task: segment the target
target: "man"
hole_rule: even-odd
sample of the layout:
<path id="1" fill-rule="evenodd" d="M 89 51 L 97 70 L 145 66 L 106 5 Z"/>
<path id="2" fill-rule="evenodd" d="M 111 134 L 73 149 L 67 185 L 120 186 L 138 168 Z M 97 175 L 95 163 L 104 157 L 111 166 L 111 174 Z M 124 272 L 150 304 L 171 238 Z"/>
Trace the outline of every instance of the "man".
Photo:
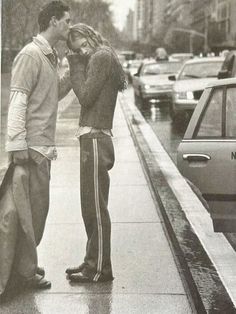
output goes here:
<path id="1" fill-rule="evenodd" d="M 76 53 L 68 57 L 70 66 L 72 87 L 80 102 L 81 108 L 78 136 L 80 140 L 80 186 L 82 214 L 87 235 L 87 243 L 84 261 L 79 267 L 68 268 L 65 272 L 69 275 L 69 279 L 74 282 L 104 282 L 113 280 L 110 249 L 111 224 L 108 210 L 109 180 L 109 176 L 108 171 L 113 167 L 114 161 L 114 150 L 112 140 L 112 131 L 113 118 L 117 97 L 118 91 L 124 89 L 126 84 L 124 72 L 114 51 L 106 40 L 97 32 L 93 28 L 81 23 L 75 25 L 71 28 L 68 43 L 69 48 Z"/>
<path id="2" fill-rule="evenodd" d="M 10 102 L 8 117 L 8 140 L 6 148 L 10 155 L 10 159 L 15 166 L 12 178 L 13 193 L 18 212 L 20 224 L 19 231 L 20 235 L 16 245 L 15 269 L 27 286 L 35 288 L 50 288 L 51 283 L 44 278 L 44 269 L 37 266 L 37 256 L 36 247 L 40 242 L 42 238 L 49 206 L 49 194 L 50 166 L 51 160 L 56 159 L 55 134 L 58 100 L 67 94 L 70 88 L 69 76 L 60 81 L 58 74 L 57 55 L 54 46 L 60 40 L 66 41 L 69 33 L 70 21 L 69 7 L 60 1 L 52 1 L 44 7 L 39 14 L 38 19 L 40 33 L 27 45 L 19 52 L 14 61 L 12 71 Z M 26 242 L 31 222 L 33 235 L 30 241 Z"/>

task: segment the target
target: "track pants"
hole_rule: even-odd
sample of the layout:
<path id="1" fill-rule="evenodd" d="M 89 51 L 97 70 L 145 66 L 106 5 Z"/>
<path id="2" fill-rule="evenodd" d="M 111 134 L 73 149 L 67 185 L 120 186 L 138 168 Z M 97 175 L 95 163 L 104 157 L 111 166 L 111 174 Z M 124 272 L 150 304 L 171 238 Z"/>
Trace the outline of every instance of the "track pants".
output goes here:
<path id="1" fill-rule="evenodd" d="M 111 224 L 108 209 L 108 201 L 110 181 L 108 171 L 114 166 L 114 150 L 111 137 L 102 133 L 88 133 L 80 137 L 80 182 L 81 204 L 82 214 L 87 235 L 87 242 L 85 259 L 84 260 L 87 270 L 94 281 L 98 281 L 101 275 L 105 275 L 112 274 L 112 270 L 110 253 Z"/>

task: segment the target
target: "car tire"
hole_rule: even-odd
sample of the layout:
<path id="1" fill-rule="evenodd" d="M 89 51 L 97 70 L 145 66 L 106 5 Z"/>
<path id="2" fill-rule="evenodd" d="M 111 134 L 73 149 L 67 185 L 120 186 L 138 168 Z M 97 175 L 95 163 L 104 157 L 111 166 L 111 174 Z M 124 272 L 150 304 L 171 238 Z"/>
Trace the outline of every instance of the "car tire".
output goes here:
<path id="1" fill-rule="evenodd" d="M 148 100 L 144 99 L 140 96 L 140 109 L 143 110 L 147 110 L 149 106 L 148 105 Z"/>
<path id="2" fill-rule="evenodd" d="M 148 104 L 147 100 L 143 99 L 141 95 L 137 95 L 135 92 L 134 95 L 135 104 L 137 107 L 138 108 L 141 110 L 146 110 L 148 108 Z"/>
<path id="3" fill-rule="evenodd" d="M 139 97 L 135 92 L 134 94 L 134 98 L 135 104 L 138 108 L 139 107 L 140 101 L 139 102 Z"/>
<path id="4" fill-rule="evenodd" d="M 159 105 L 158 106 L 158 107 L 160 111 L 161 112 L 165 112 L 169 109 L 168 108 L 165 104 L 161 104 Z"/>
<path id="5" fill-rule="evenodd" d="M 173 107 L 173 103 L 170 103 L 169 106 L 169 114 L 172 121 L 175 122 L 177 117 L 177 115 Z"/>
<path id="6" fill-rule="evenodd" d="M 193 113 L 193 110 L 186 110 L 187 118 L 188 122 L 190 120 Z"/>

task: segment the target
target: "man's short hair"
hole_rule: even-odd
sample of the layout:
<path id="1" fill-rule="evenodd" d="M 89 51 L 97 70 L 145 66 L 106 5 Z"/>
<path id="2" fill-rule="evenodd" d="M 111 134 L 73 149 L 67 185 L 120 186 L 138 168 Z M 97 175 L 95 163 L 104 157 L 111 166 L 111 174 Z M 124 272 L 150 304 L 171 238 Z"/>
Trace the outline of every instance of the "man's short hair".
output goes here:
<path id="1" fill-rule="evenodd" d="M 39 31 L 41 32 L 47 30 L 48 26 L 49 28 L 49 23 L 52 17 L 55 16 L 59 21 L 64 15 L 64 13 L 70 11 L 69 6 L 68 6 L 61 1 L 58 0 L 57 2 L 56 0 L 51 2 L 50 3 L 45 5 L 41 10 L 38 17 Z"/>

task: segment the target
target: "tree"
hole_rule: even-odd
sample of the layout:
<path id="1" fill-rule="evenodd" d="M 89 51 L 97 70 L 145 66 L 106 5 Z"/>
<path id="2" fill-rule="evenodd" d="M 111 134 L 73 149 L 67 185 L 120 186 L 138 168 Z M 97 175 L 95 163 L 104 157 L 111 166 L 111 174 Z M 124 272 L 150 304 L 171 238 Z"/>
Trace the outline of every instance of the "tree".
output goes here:
<path id="1" fill-rule="evenodd" d="M 2 64 L 10 64 L 17 52 L 37 34 L 38 30 L 38 26 L 37 19 L 40 8 L 45 4 L 49 2 L 49 0 L 20 0 L 22 1 L 14 0 L 2 0 Z M 104 0 L 85 0 L 81 1 L 71 0 L 64 0 L 64 2 L 68 4 L 71 10 L 72 23 L 83 22 L 92 26 L 113 44 L 119 41 L 119 34 L 112 22 L 112 14 L 110 10 L 110 5 Z M 65 44 L 60 43 L 58 45 L 60 52 L 60 56 L 65 50 Z"/>
<path id="2" fill-rule="evenodd" d="M 2 62 L 3 68 L 6 64 L 8 69 L 8 67 L 18 51 L 28 42 L 31 40 L 32 36 L 36 34 L 38 29 L 37 18 L 40 7 L 48 1 L 46 0 L 39 0 L 35 1 L 29 0 L 23 0 L 19 1 L 15 0 L 3 0 L 2 3 Z"/>
<path id="3" fill-rule="evenodd" d="M 114 26 L 112 20 L 112 13 L 110 9 L 110 4 L 102 0 L 85 0 L 81 2 L 70 2 L 71 10 L 71 14 L 73 23 L 83 22 L 90 25 L 97 30 L 106 38 L 114 44 L 115 41 L 119 39 L 119 34 L 117 30 Z"/>

